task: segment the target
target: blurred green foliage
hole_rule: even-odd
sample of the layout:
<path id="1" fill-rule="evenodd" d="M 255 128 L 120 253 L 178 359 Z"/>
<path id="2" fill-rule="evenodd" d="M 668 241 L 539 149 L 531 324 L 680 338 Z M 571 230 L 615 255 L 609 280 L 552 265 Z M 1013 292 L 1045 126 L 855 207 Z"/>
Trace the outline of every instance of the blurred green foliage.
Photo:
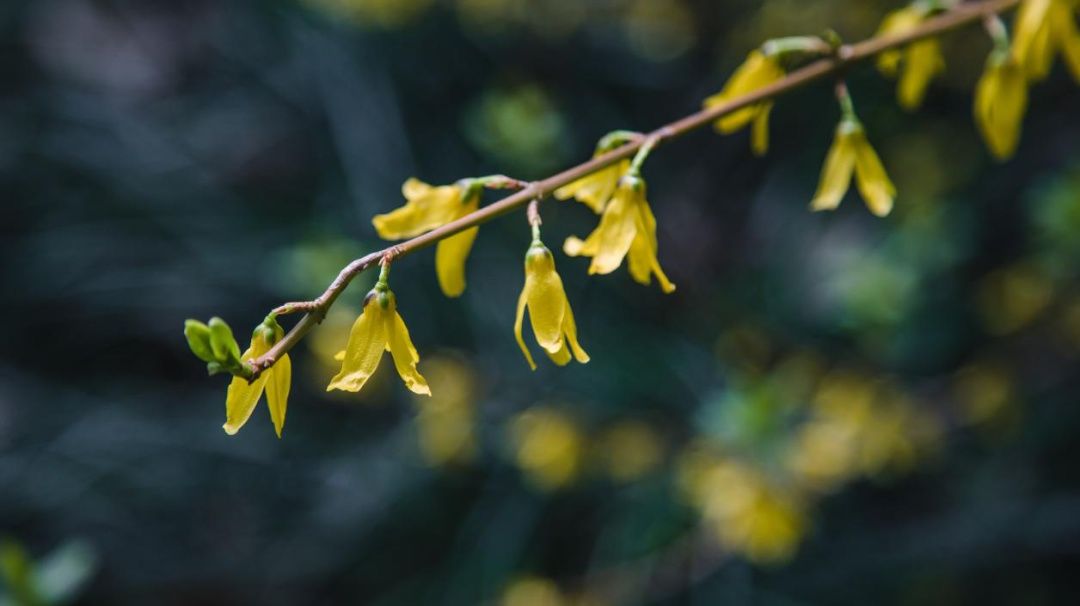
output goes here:
<path id="1" fill-rule="evenodd" d="M 696 133 L 653 154 L 644 170 L 659 226 L 660 260 L 680 289 L 670 297 L 634 284 L 624 273 L 588 278 L 585 260 L 556 257 L 591 363 L 529 371 L 510 333 L 529 227 L 520 215 L 485 224 L 468 264 L 469 288 L 458 301 L 440 295 L 429 253 L 396 264 L 393 285 L 435 397 L 414 400 L 385 364 L 359 396 L 324 393 L 372 275 L 361 276 L 296 353 L 286 439 L 276 440 L 264 412 L 234 439 L 220 432 L 225 381 L 208 378 L 175 330 L 185 318 L 220 315 L 242 335 L 278 303 L 316 296 L 348 261 L 380 247 L 369 218 L 400 205 L 400 183 L 412 175 L 436 184 L 498 171 L 530 179 L 589 156 L 598 137 L 615 128 L 646 129 L 696 109 L 762 39 L 835 29 L 848 41 L 870 36 L 893 2 L 642 0 L 320 0 L 242 4 L 40 0 L 8 2 L 0 11 L 6 53 L 1 54 L 0 169 L 6 188 L 0 243 L 4 322 L 0 335 L 0 531 L 16 539 L 2 554 L 7 599 L 48 603 L 78 594 L 87 603 L 803 603 L 1060 603 L 1071 599 L 1080 540 L 1080 476 L 1076 473 L 1080 337 L 1078 92 L 1061 69 L 1036 88 L 1017 158 L 997 165 L 983 151 L 971 117 L 971 90 L 991 44 L 977 27 L 944 39 L 947 70 L 915 115 L 895 107 L 894 84 L 861 67 L 848 78 L 864 123 L 900 191 L 893 216 L 877 221 L 852 199 L 828 216 L 806 211 L 838 114 L 828 86 L 806 88 L 777 103 L 770 156 L 754 160 L 743 137 Z M 541 207 L 548 246 L 592 229 L 596 217 L 581 205 L 549 201 Z M 94 547 L 49 563 L 32 558 L 77 536 Z"/>

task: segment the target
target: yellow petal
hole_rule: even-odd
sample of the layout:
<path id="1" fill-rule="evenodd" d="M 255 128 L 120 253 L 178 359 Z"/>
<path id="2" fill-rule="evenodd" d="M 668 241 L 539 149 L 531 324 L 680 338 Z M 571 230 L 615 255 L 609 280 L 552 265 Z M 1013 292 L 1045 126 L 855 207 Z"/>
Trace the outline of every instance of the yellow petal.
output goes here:
<path id="1" fill-rule="evenodd" d="M 751 135 L 751 147 L 752 151 L 755 155 L 760 157 L 767 154 L 769 142 L 769 117 L 774 104 L 770 102 L 763 105 L 762 109 L 755 117 L 753 121 Z"/>
<path id="2" fill-rule="evenodd" d="M 563 325 L 563 329 L 575 359 L 582 364 L 589 362 L 590 358 L 581 346 L 578 340 L 576 323 L 569 303 L 567 300 Z"/>
<path id="3" fill-rule="evenodd" d="M 585 204 L 596 213 L 600 214 L 615 190 L 619 179 L 629 170 L 630 160 L 621 160 L 613 165 L 582 178 L 556 190 L 555 195 L 560 201 L 574 198 Z"/>
<path id="4" fill-rule="evenodd" d="M 254 381 L 250 383 L 244 378 L 234 376 L 227 389 L 226 404 L 226 421 L 223 428 L 228 435 L 235 435 L 239 430 L 249 419 L 263 392 L 270 373 L 264 372 Z M 253 337 L 250 346 L 241 356 L 241 361 L 247 361 L 260 356 L 270 349 L 263 338 Z"/>
<path id="5" fill-rule="evenodd" d="M 1066 64 L 1074 79 L 1080 84 L 1080 34 L 1069 7 L 1063 3 L 1058 3 L 1051 18 L 1051 27 L 1054 31 L 1053 36 L 1057 40 L 1059 49 Z"/>
<path id="6" fill-rule="evenodd" d="M 566 345 L 564 340 L 560 338 L 559 346 L 557 347 L 555 351 L 546 351 L 547 355 L 553 362 L 559 366 L 564 366 L 568 364 L 571 359 L 571 354 Z"/>
<path id="7" fill-rule="evenodd" d="M 463 191 L 459 185 L 433 187 L 411 178 L 403 187 L 403 193 L 407 199 L 406 204 L 389 213 L 378 215 L 373 218 L 373 224 L 380 237 L 387 239 L 398 239 L 409 238 L 431 230 L 455 219 L 460 213 Z"/>
<path id="8" fill-rule="evenodd" d="M 928 39 L 923 41 L 912 43 L 905 52 L 904 67 L 898 86 L 897 92 L 900 105 L 907 110 L 914 110 L 922 104 L 929 84 L 933 78 L 944 70 L 944 60 L 941 53 L 939 42 L 935 39 Z"/>
<path id="9" fill-rule="evenodd" d="M 465 273 L 465 264 L 478 233 L 479 228 L 475 227 L 465 230 L 438 243 L 436 251 L 436 269 L 438 281 L 441 289 L 445 295 L 452 298 L 459 297 L 464 291 L 466 286 Z M 458 218 L 476 210 L 479 204 L 479 198 L 477 197 L 462 207 Z"/>
<path id="10" fill-rule="evenodd" d="M 587 256 L 591 257 L 596 255 L 599 248 L 599 232 L 595 230 L 585 241 L 571 235 L 565 240 L 563 248 L 565 254 L 572 257 L 581 256 Z"/>
<path id="11" fill-rule="evenodd" d="M 385 316 L 388 339 L 387 347 L 392 355 L 397 372 L 408 388 L 413 392 L 420 395 L 431 395 L 430 389 L 425 379 L 418 371 L 416 366 L 419 361 L 419 355 L 409 336 L 408 330 L 400 314 L 395 309 Z"/>
<path id="12" fill-rule="evenodd" d="M 524 313 L 527 305 L 527 296 L 528 282 L 519 296 L 514 327 L 514 331 L 515 337 L 531 369 L 536 371 L 536 365 L 531 354 L 526 345 L 522 334 Z"/>
<path id="13" fill-rule="evenodd" d="M 627 256 L 628 265 L 632 278 L 639 283 L 648 286 L 651 282 L 651 276 L 655 273 L 664 293 L 672 293 L 675 289 L 675 285 L 671 283 L 660 266 L 657 257 L 656 220 L 647 202 L 643 202 L 639 207 L 637 233 Z"/>
<path id="14" fill-rule="evenodd" d="M 620 184 L 603 214 L 594 234 L 597 239 L 595 255 L 589 269 L 589 274 L 607 274 L 617 269 L 628 252 L 636 233 L 637 205 L 644 201 L 644 184 L 638 191 L 624 179 Z"/>
<path id="15" fill-rule="evenodd" d="M 728 80 L 721 92 L 706 99 L 705 107 L 713 107 L 766 86 L 784 77 L 784 71 L 775 57 L 766 55 L 759 50 L 754 50 Z M 765 104 L 758 104 L 735 111 L 717 120 L 715 124 L 716 129 L 725 134 L 730 134 L 746 126 L 764 109 Z"/>
<path id="16" fill-rule="evenodd" d="M 561 280 L 555 270 L 553 256 L 546 248 L 539 251 L 535 248 L 530 250 L 525 262 L 526 280 L 525 290 L 530 320 L 538 344 L 548 352 L 555 352 L 562 346 L 563 336 L 562 330 L 565 311 L 567 306 L 566 297 Z"/>
<path id="17" fill-rule="evenodd" d="M 842 124 L 838 129 L 833 143 L 824 164 L 818 189 L 811 204 L 811 208 L 816 211 L 835 209 L 847 192 L 855 165 L 855 150 L 849 133 L 843 132 L 846 126 Z"/>
<path id="18" fill-rule="evenodd" d="M 1018 144 L 1024 115 L 1027 105 L 1027 82 L 1023 71 L 1015 61 L 1009 58 L 1003 60 L 992 57 L 988 62 L 986 69 L 976 88 L 975 107 L 976 122 L 988 147 L 994 156 L 1001 160 L 1011 157 Z"/>
<path id="19" fill-rule="evenodd" d="M 291 387 L 291 360 L 286 353 L 267 372 L 270 376 L 266 386 L 266 392 L 269 411 L 277 436 L 281 438 L 286 416 L 288 395 Z"/>
<path id="20" fill-rule="evenodd" d="M 868 207 L 875 215 L 883 217 L 890 213 L 896 193 L 895 187 L 889 178 L 878 156 L 866 138 L 865 133 L 859 132 L 853 136 L 855 151 L 855 175 L 858 188 Z"/>
<path id="21" fill-rule="evenodd" d="M 889 36 L 903 33 L 912 29 L 920 23 L 924 17 L 924 13 L 916 7 L 910 6 L 889 13 L 885 16 L 875 36 Z M 877 69 L 885 76 L 892 77 L 896 75 L 904 51 L 900 49 L 892 49 L 880 53 L 876 60 Z"/>
<path id="22" fill-rule="evenodd" d="M 366 304 L 363 311 L 352 327 L 341 369 L 328 385 L 327 390 L 359 391 L 377 368 L 389 338 L 386 320 L 389 310 L 382 308 L 376 297 L 372 297 Z"/>
<path id="23" fill-rule="evenodd" d="M 1018 63 L 1024 70 L 1030 80 L 1041 80 L 1049 74 L 1053 56 L 1048 18 L 1052 0 L 1024 0 L 1017 12 L 1015 20 L 1012 50 Z"/>

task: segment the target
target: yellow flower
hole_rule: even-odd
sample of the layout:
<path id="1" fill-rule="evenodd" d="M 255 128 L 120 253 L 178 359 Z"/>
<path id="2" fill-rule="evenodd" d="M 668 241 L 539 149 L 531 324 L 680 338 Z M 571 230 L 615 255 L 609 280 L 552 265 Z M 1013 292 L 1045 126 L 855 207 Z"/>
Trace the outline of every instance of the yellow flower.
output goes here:
<path id="1" fill-rule="evenodd" d="M 526 281 L 518 301 L 514 331 L 516 339 L 531 368 L 535 371 L 536 365 L 523 339 L 522 332 L 524 314 L 527 306 L 534 334 L 538 343 L 555 363 L 561 366 L 569 362 L 572 354 L 579 363 L 587 363 L 590 358 L 577 341 L 577 330 L 572 311 L 565 293 L 561 279 L 555 270 L 553 255 L 543 244 L 536 240 L 526 253 L 525 264 Z"/>
<path id="2" fill-rule="evenodd" d="M 554 490 L 571 482 L 579 474 L 584 447 L 584 439 L 574 422 L 566 415 L 552 408 L 538 407 L 519 414 L 510 425 L 511 438 L 516 447 L 516 458 L 518 466 L 537 487 L 544 490 Z"/>
<path id="3" fill-rule="evenodd" d="M 555 191 L 555 196 L 560 200 L 575 198 L 586 205 L 598 214 L 602 213 L 607 203 L 611 198 L 616 189 L 620 177 L 628 172 L 630 165 L 630 160 L 626 159 L 618 162 L 560 188 Z M 600 156 L 610 150 L 598 149 L 594 157 Z"/>
<path id="4" fill-rule="evenodd" d="M 974 103 L 974 113 L 977 124 L 989 149 L 997 159 L 1003 160 L 1012 156 L 1017 146 L 1027 105 L 1027 84 L 1023 70 L 1012 55 L 995 52 L 988 59 L 985 70 L 977 86 Z"/>
<path id="5" fill-rule="evenodd" d="M 911 43 L 905 48 L 886 51 L 878 56 L 877 67 L 885 76 L 894 77 L 903 63 L 897 91 L 898 100 L 903 109 L 914 110 L 920 106 L 924 98 L 929 83 L 935 76 L 943 71 L 945 66 L 939 43 L 936 39 L 930 38 Z M 914 28 L 928 16 L 927 8 L 920 4 L 914 4 L 891 13 L 883 20 L 878 32 L 879 37 L 903 33 Z"/>
<path id="6" fill-rule="evenodd" d="M 629 257 L 628 266 L 633 280 L 648 286 L 654 273 L 665 294 L 675 290 L 675 285 L 670 282 L 660 266 L 657 257 L 656 220 L 646 199 L 646 187 L 644 181 L 635 176 L 627 175 L 620 180 L 611 200 L 604 210 L 598 227 L 583 241 L 575 237 L 569 237 L 564 244 L 564 251 L 571 256 L 592 256 L 589 274 L 609 274 L 620 266 L 624 257 Z"/>
<path id="7" fill-rule="evenodd" d="M 1055 51 L 1061 53 L 1074 78 L 1080 83 L 1080 32 L 1077 28 L 1073 12 L 1075 3 L 1068 0 L 1025 0 L 1021 5 L 1016 17 L 1015 38 L 1013 49 L 1017 62 L 1022 68 L 1029 80 L 1042 80 L 1050 73 Z"/>
<path id="8" fill-rule="evenodd" d="M 402 189 L 406 204 L 388 213 L 375 216 L 372 223 L 382 239 L 393 240 L 411 238 L 458 219 L 476 210 L 480 200 L 479 192 L 465 181 L 452 185 L 434 187 L 413 178 L 405 182 Z M 436 251 L 436 270 L 440 287 L 447 297 L 458 297 L 465 291 L 465 262 L 478 233 L 478 228 L 472 227 L 439 242 Z"/>
<path id="9" fill-rule="evenodd" d="M 228 387 L 226 402 L 226 423 L 222 426 L 227 434 L 234 436 L 248 420 L 264 391 L 266 392 L 268 408 L 277 436 L 281 437 L 286 415 L 287 401 L 291 383 L 291 361 L 286 353 L 272 366 L 263 372 L 253 381 L 235 376 Z M 241 356 L 241 361 L 247 361 L 262 356 L 283 336 L 283 330 L 271 317 L 265 322 L 257 327 L 253 333 L 249 348 Z"/>
<path id="10" fill-rule="evenodd" d="M 871 212 L 882 217 L 890 214 L 897 191 L 885 171 L 878 156 L 868 141 L 861 123 L 852 118 L 844 118 L 837 128 L 834 141 L 824 165 L 818 190 L 811 204 L 812 210 L 833 210 L 837 207 L 849 188 L 853 172 L 859 190 Z"/>
<path id="11" fill-rule="evenodd" d="M 448 356 L 426 357 L 425 373 L 435 387 L 432 398 L 415 397 L 418 410 L 416 420 L 420 451 L 424 459 L 432 466 L 445 466 L 465 464 L 472 460 L 477 451 L 477 439 L 475 426 L 476 378 L 473 369 L 462 360 Z"/>
<path id="12" fill-rule="evenodd" d="M 391 353 L 397 372 L 410 390 L 415 393 L 430 396 L 430 389 L 426 381 L 415 368 L 420 358 L 410 338 L 407 327 L 396 309 L 396 297 L 383 283 L 379 283 L 366 297 L 363 311 L 353 325 L 343 358 L 341 369 L 328 385 L 327 390 L 359 391 L 375 371 L 385 350 Z"/>
<path id="13" fill-rule="evenodd" d="M 759 50 L 755 50 L 750 53 L 745 61 L 734 73 L 720 92 L 706 99 L 704 103 L 705 107 L 713 107 L 727 102 L 768 85 L 784 77 L 785 73 L 777 58 Z M 714 124 L 716 130 L 724 134 L 731 134 L 753 122 L 753 127 L 751 143 L 754 154 L 763 155 L 767 152 L 768 142 L 768 118 L 773 106 L 771 100 L 743 108 L 720 118 Z"/>

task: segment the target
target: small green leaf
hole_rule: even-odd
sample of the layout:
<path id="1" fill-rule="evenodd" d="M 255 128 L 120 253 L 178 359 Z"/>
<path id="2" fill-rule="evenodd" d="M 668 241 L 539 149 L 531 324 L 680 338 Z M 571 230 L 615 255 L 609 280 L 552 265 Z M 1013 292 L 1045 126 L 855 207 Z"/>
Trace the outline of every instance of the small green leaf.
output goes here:
<path id="1" fill-rule="evenodd" d="M 239 365 L 240 349 L 229 326 L 220 317 L 214 317 L 209 321 L 210 343 L 214 358 L 218 362 L 225 368 L 231 368 Z"/>

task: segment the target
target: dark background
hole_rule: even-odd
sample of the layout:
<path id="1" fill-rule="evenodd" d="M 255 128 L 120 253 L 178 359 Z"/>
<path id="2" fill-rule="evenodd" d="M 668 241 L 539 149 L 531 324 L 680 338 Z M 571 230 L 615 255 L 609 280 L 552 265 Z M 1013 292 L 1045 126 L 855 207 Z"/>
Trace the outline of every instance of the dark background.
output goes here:
<path id="1" fill-rule="evenodd" d="M 94 571 L 77 595 L 85 603 L 558 603 L 675 603 L 1069 603 L 1080 558 L 1080 478 L 1077 473 L 1080 215 L 1080 93 L 1061 65 L 1034 89 L 1019 154 L 1002 165 L 985 153 L 971 118 L 972 91 L 990 44 L 977 26 L 947 37 L 948 68 L 916 115 L 897 109 L 893 84 L 865 65 L 849 76 L 857 108 L 900 193 L 891 217 L 872 218 L 854 191 L 834 214 L 806 210 L 839 113 L 826 83 L 783 97 L 773 114 L 771 154 L 753 159 L 745 134 L 694 133 L 654 153 L 644 170 L 659 226 L 660 260 L 679 290 L 670 297 L 632 282 L 623 268 L 610 276 L 586 277 L 587 260 L 555 256 L 592 363 L 528 372 L 510 332 L 529 227 L 519 213 L 485 224 L 470 259 L 465 297 L 449 301 L 438 291 L 430 251 L 397 262 L 391 282 L 437 397 L 417 402 L 386 367 L 358 396 L 323 391 L 371 276 L 357 278 L 326 323 L 294 351 L 293 394 L 283 441 L 275 438 L 263 404 L 235 438 L 221 432 L 226 379 L 207 376 L 181 337 L 184 318 L 225 317 L 242 341 L 272 306 L 318 295 L 347 261 L 381 247 L 369 219 L 401 204 L 399 186 L 410 175 L 437 184 L 494 172 L 534 180 L 586 158 L 600 135 L 617 128 L 646 130 L 698 108 L 755 45 L 770 37 L 836 30 L 848 41 L 870 37 L 892 2 L 621 0 L 325 0 L 234 3 L 43 0 L 0 5 L 0 312 L 0 533 L 38 560 L 71 540 L 84 547 Z M 711 462 L 732 461 L 792 507 L 800 524 L 779 558 L 758 557 L 714 527 L 715 513 L 686 495 L 687 461 L 702 453 Z M 854 377 L 906 421 L 892 425 L 879 409 L 856 423 L 865 450 L 898 440 L 883 464 L 866 461 L 808 482 L 790 458 L 836 377 Z M 586 236 L 596 219 L 583 205 L 548 201 L 542 205 L 545 240 L 556 252 L 566 235 Z M 557 420 L 533 441 L 573 470 L 548 483 L 522 463 L 521 439 L 536 414 Z M 772 537 L 763 500 L 748 509 L 752 536 Z M 739 503 L 740 486 L 722 485 L 717 504 Z M 628 427 L 635 441 L 610 439 L 613 429 Z"/>

